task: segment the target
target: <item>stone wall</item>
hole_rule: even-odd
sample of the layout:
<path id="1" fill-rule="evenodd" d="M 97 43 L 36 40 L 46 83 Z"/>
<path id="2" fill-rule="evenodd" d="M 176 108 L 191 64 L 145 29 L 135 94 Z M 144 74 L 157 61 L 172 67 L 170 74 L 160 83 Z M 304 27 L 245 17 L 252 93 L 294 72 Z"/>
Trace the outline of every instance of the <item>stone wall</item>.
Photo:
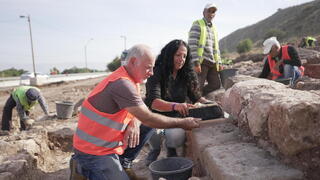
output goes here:
<path id="1" fill-rule="evenodd" d="M 273 81 L 262 79 L 256 79 L 250 78 L 249 80 L 236 83 L 226 91 L 222 100 L 223 109 L 231 115 L 235 119 L 238 126 L 246 131 L 258 140 L 265 141 L 275 146 L 276 148 L 285 159 L 293 159 L 299 156 L 303 157 L 307 152 L 316 151 L 309 158 L 310 162 L 306 162 L 305 168 L 310 168 L 308 164 L 312 164 L 314 160 L 319 158 L 320 140 L 320 98 L 319 94 L 306 91 L 292 89 L 285 85 Z M 314 163 L 312 168 L 320 168 L 319 163 Z"/>
<path id="2" fill-rule="evenodd" d="M 253 136 L 271 140 L 271 142 L 275 143 L 281 152 L 286 155 L 294 155 L 302 151 L 319 146 L 320 146 L 320 135 L 319 131 L 320 125 L 320 96 L 316 94 L 307 91 L 293 90 L 282 84 L 272 81 L 261 79 L 256 79 L 237 83 L 228 90 L 222 100 L 222 105 L 224 109 L 234 117 L 238 117 L 238 122 L 249 128 Z"/>

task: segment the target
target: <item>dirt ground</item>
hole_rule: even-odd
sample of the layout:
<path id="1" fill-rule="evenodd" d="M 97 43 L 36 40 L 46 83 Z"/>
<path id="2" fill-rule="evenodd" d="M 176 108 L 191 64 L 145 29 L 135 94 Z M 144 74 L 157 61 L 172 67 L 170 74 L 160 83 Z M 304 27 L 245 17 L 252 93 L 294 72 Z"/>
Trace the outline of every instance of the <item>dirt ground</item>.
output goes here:
<path id="1" fill-rule="evenodd" d="M 55 104 L 56 101 L 71 101 L 75 103 L 84 98 L 85 98 L 95 85 L 101 81 L 105 77 L 101 77 L 92 79 L 68 82 L 62 82 L 46 85 L 40 88 L 44 97 L 45 97 L 49 107 L 49 112 L 56 113 L 56 109 Z M 312 151 L 300 154 L 292 159 L 280 158 L 286 163 L 303 170 L 304 172 L 309 174 L 310 179 L 315 179 L 312 177 L 318 177 L 318 173 L 314 172 L 319 170 L 319 157 L 320 149 L 317 148 Z M 58 150 L 58 151 L 54 153 L 55 157 L 49 157 L 54 158 L 56 163 L 51 165 L 53 167 L 48 167 L 49 171 L 46 171 L 42 179 L 45 180 L 68 180 L 69 176 L 69 160 L 71 156 L 71 153 L 62 152 Z M 146 145 L 134 162 L 133 168 L 138 176 L 148 178 L 146 179 L 151 179 L 150 173 L 148 169 L 144 164 L 144 160 L 149 150 L 147 145 Z M 2 117 L 2 110 L 4 105 L 12 90 L 12 88 L 0 88 L 0 117 Z M 77 121 L 77 117 L 75 116 L 68 120 L 55 120 L 48 123 L 54 124 L 49 127 L 56 127 L 58 128 L 68 123 L 68 125 L 75 126 Z M 31 113 L 31 118 L 35 119 L 39 119 L 44 115 L 39 105 L 38 104 Z M 159 157 L 160 158 L 165 158 L 165 152 L 163 149 Z M 309 167 L 304 167 L 305 164 L 311 164 L 307 162 L 315 162 Z M 14 118 L 17 118 L 17 114 L 14 110 Z M 144 88 L 141 88 L 142 91 L 141 94 L 145 94 L 144 92 Z"/>
<path id="2" fill-rule="evenodd" d="M 77 81 L 67 82 L 61 82 L 43 86 L 40 89 L 48 104 L 50 113 L 56 113 L 56 109 L 55 104 L 56 101 L 71 101 L 76 103 L 81 99 L 87 96 L 94 86 L 101 81 L 104 77 L 103 77 Z M 56 164 L 47 169 L 52 169 L 52 172 L 47 172 L 44 177 L 44 180 L 51 180 L 58 179 L 63 180 L 63 179 L 67 180 L 69 177 L 69 160 L 72 153 L 68 153 L 56 152 Z M 150 179 L 152 178 L 148 169 L 144 164 L 144 160 L 148 152 L 148 146 L 146 145 L 134 162 L 133 168 L 138 176 Z M 3 107 L 13 88 L 2 88 L 0 91 L 0 115 L 2 118 L 2 111 Z M 38 104 L 31 113 L 30 117 L 34 119 L 39 119 L 44 115 L 39 105 Z M 76 124 L 77 117 L 73 117 L 72 119 L 66 121 Z M 164 157 L 165 152 L 161 152 L 159 158 Z M 15 109 L 13 118 L 18 118 Z M 60 120 L 55 123 L 60 124 L 64 122 Z"/>

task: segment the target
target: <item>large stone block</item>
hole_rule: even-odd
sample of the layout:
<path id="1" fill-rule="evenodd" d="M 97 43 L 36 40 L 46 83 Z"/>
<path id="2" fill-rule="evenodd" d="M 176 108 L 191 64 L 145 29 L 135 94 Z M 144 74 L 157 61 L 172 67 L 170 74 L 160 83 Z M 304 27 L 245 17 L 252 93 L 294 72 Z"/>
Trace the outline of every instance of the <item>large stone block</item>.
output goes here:
<path id="1" fill-rule="evenodd" d="M 201 121 L 201 127 L 193 130 L 191 135 L 192 153 L 192 158 L 196 165 L 195 166 L 193 171 L 194 175 L 199 176 L 203 176 L 209 173 L 203 158 L 203 153 L 206 149 L 210 147 L 227 143 L 234 143 L 239 141 L 239 130 L 232 124 L 226 119 L 214 119 L 216 120 Z"/>
<path id="2" fill-rule="evenodd" d="M 226 91 L 222 100 L 222 105 L 224 110 L 230 114 L 235 117 L 239 117 L 240 114 L 243 108 L 244 109 L 248 105 L 251 100 L 253 95 L 257 93 L 259 93 L 263 91 L 267 91 L 281 89 L 285 88 L 286 86 L 282 84 L 277 82 L 264 79 L 263 79 L 253 78 L 255 79 L 241 81 L 237 83 L 231 88 Z M 240 76 L 240 80 L 241 79 L 245 78 Z"/>
<path id="3" fill-rule="evenodd" d="M 267 80 L 250 80 L 237 83 L 225 93 L 222 103 L 223 109 L 238 119 L 239 126 L 246 125 L 254 136 L 256 136 L 271 140 L 271 142 L 275 143 L 281 152 L 286 155 L 293 155 L 308 149 L 320 146 L 320 135 L 319 131 L 320 125 L 320 96 L 310 92 L 290 89 L 286 86 L 276 82 Z"/>
<path id="4" fill-rule="evenodd" d="M 226 79 L 225 82 L 225 89 L 229 89 L 231 87 L 236 83 L 244 81 L 253 80 L 258 79 L 256 78 L 251 76 L 241 75 L 237 75 Z"/>
<path id="5" fill-rule="evenodd" d="M 269 136 L 272 142 L 274 142 L 278 147 L 280 151 L 286 155 L 294 155 L 305 150 L 320 146 L 320 135 L 319 131 L 320 127 L 320 96 L 309 92 L 296 90 L 287 89 L 286 91 L 276 97 L 277 99 L 270 104 L 270 113 L 268 118 L 268 122 Z"/>
<path id="6" fill-rule="evenodd" d="M 264 136 L 268 134 L 267 129 L 267 125 L 270 109 L 270 103 L 274 100 L 276 96 L 268 91 L 268 93 L 261 92 L 253 95 L 251 100 L 250 100 L 248 105 L 246 108 L 245 112 L 249 128 L 253 136 L 257 136 L 259 137 Z"/>
<path id="7" fill-rule="evenodd" d="M 207 168 L 211 170 L 212 174 L 209 175 L 212 179 L 217 180 L 265 180 L 269 179 L 294 180 L 303 180 L 303 173 L 300 171 L 286 166 L 282 164 L 273 157 L 263 150 L 250 143 L 236 143 L 234 144 L 228 144 L 207 148 L 204 154 L 204 158 L 207 162 Z"/>
<path id="8" fill-rule="evenodd" d="M 320 64 L 306 64 L 305 67 L 305 75 L 310 77 L 320 79 Z"/>

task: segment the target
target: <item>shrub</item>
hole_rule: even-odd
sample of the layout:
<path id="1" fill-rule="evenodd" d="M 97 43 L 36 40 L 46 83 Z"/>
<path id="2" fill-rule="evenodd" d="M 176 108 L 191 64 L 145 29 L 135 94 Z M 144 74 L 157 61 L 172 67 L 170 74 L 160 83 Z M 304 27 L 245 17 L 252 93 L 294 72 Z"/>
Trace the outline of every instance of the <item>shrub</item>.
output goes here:
<path id="1" fill-rule="evenodd" d="M 252 48 L 253 44 L 251 40 L 250 39 L 247 39 L 240 41 L 238 45 L 237 46 L 237 51 L 240 55 L 242 53 L 249 52 Z"/>
<path id="2" fill-rule="evenodd" d="M 12 68 L 8 69 L 0 71 L 0 77 L 11 77 L 20 76 L 22 74 L 27 72 L 26 70 L 20 69 L 19 69 Z"/>
<path id="3" fill-rule="evenodd" d="M 283 31 L 278 29 L 271 29 L 265 34 L 264 39 L 265 39 L 275 36 L 279 41 L 283 40 L 286 35 L 287 34 Z"/>
<path id="4" fill-rule="evenodd" d="M 115 57 L 112 62 L 107 65 L 107 67 L 110 71 L 114 71 L 120 67 L 121 66 L 121 62 L 119 57 Z"/>

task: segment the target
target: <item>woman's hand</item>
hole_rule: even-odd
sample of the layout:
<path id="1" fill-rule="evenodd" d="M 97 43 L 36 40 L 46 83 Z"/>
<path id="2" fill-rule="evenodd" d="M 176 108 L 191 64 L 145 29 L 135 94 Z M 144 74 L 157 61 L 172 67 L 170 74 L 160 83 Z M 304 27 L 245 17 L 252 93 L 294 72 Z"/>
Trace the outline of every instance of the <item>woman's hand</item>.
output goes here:
<path id="1" fill-rule="evenodd" d="M 183 117 L 187 117 L 185 116 L 189 115 L 189 109 L 190 107 L 194 107 L 194 105 L 186 103 L 177 103 L 173 106 L 173 110 L 176 111 L 178 111 Z"/>

